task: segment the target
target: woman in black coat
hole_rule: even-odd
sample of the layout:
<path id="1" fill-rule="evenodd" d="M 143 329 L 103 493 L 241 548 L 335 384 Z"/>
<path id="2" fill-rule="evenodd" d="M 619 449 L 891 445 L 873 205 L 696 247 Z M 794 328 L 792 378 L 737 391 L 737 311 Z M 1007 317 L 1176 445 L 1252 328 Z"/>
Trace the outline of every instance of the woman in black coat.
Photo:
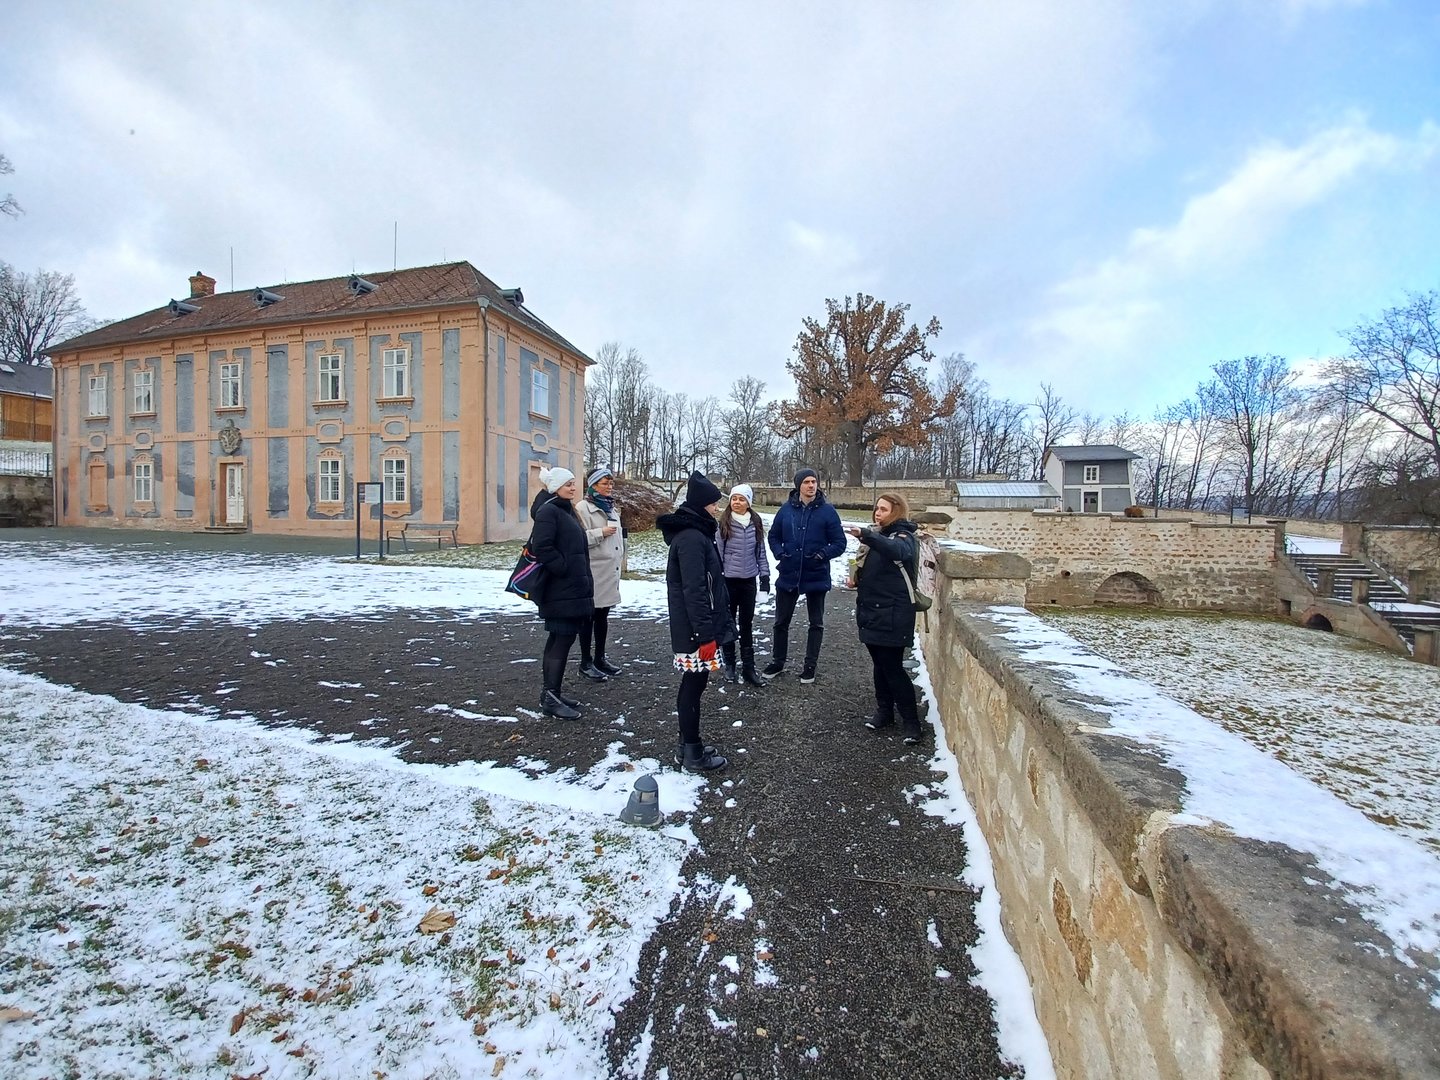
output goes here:
<path id="1" fill-rule="evenodd" d="M 589 563 L 588 540 L 575 511 L 574 501 L 579 489 L 573 473 L 565 468 L 541 469 L 539 477 L 545 487 L 532 505 L 533 528 L 530 543 L 532 553 L 545 569 L 537 607 L 548 634 L 542 658 L 543 687 L 540 704 L 543 714 L 566 720 L 580 719 L 579 702 L 563 695 L 561 687 L 571 647 L 593 612 L 594 585 Z"/>
<path id="2" fill-rule="evenodd" d="M 864 726 L 877 731 L 893 725 L 898 711 L 905 744 L 914 746 L 922 737 L 914 686 L 903 666 L 904 650 L 912 645 L 916 621 L 912 591 L 918 567 L 917 525 L 907 519 L 908 505 L 903 497 L 892 492 L 878 496 L 873 513 L 874 527 L 850 527 L 845 530 L 861 539 L 856 578 L 857 587 L 856 614 L 859 638 L 871 654 L 877 711 Z"/>
<path id="3" fill-rule="evenodd" d="M 723 570 L 714 540 L 717 524 L 713 515 L 724 494 L 697 470 L 689 478 L 685 500 L 675 512 L 659 517 L 656 523 L 669 547 L 666 575 L 670 627 L 675 666 L 682 674 L 677 700 L 680 733 L 675 763 L 691 771 L 708 771 L 725 768 L 729 761 L 703 742 L 700 732 L 700 702 L 711 670 L 718 666 L 717 649 L 735 638 Z"/>

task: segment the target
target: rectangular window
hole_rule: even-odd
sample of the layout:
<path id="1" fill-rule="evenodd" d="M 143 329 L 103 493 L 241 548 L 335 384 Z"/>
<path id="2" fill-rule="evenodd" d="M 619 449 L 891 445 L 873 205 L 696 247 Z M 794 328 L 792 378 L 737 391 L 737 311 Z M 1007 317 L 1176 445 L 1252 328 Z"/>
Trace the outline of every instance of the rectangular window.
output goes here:
<path id="1" fill-rule="evenodd" d="M 408 503 L 408 461 L 403 458 L 385 458 L 382 464 L 382 475 L 384 486 L 384 500 L 388 503 Z"/>
<path id="2" fill-rule="evenodd" d="M 107 376 L 103 375 L 89 377 L 89 389 L 88 412 L 89 416 L 99 417 L 108 415 L 107 394 Z"/>
<path id="3" fill-rule="evenodd" d="M 409 361 L 409 352 L 407 348 L 385 349 L 383 356 L 383 387 L 382 396 L 390 398 L 401 398 L 410 396 Z"/>
<path id="4" fill-rule="evenodd" d="M 317 400 L 327 402 L 339 401 L 343 399 L 342 365 L 342 354 L 323 354 L 318 357 L 318 385 Z"/>
<path id="5" fill-rule="evenodd" d="M 241 363 L 222 363 L 220 367 L 220 408 L 237 408 L 243 406 L 243 399 L 241 389 Z"/>
<path id="6" fill-rule="evenodd" d="M 1083 483 L 1090 484 L 1097 484 L 1100 480 L 1100 467 L 1097 465 L 1085 465 L 1083 468 Z"/>
<path id="7" fill-rule="evenodd" d="M 549 397 L 550 381 L 548 373 L 539 368 L 533 368 L 532 373 L 532 380 L 530 412 L 535 415 L 548 418 L 551 416 Z"/>
<path id="8" fill-rule="evenodd" d="M 318 502 L 337 503 L 341 502 L 342 484 L 342 463 L 337 457 L 319 460 Z"/>
<path id="9" fill-rule="evenodd" d="M 148 414 L 154 412 L 153 386 L 153 372 L 149 370 L 136 370 L 133 375 L 133 403 L 132 412 L 136 414 Z"/>
<path id="10" fill-rule="evenodd" d="M 149 463 L 138 463 L 133 464 L 134 501 L 138 503 L 148 503 L 153 502 L 153 465 Z"/>

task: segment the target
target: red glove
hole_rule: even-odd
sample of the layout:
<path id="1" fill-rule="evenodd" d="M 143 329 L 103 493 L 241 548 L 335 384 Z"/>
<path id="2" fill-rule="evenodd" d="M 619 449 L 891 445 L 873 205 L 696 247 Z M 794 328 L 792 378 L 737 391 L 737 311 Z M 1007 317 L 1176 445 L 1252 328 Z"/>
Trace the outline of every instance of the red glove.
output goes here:
<path id="1" fill-rule="evenodd" d="M 715 658 L 717 649 L 716 643 L 712 640 L 701 645 L 698 650 L 698 656 L 700 660 L 708 663 Z"/>

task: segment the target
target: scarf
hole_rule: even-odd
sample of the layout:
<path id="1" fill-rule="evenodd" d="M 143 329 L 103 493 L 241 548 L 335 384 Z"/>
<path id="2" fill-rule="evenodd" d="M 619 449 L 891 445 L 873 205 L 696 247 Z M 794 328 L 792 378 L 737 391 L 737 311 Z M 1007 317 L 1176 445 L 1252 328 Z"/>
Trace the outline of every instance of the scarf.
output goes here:
<path id="1" fill-rule="evenodd" d="M 612 496 L 608 498 L 599 494 L 592 486 L 588 492 L 591 501 L 603 512 L 608 516 L 612 514 L 614 510 L 614 501 Z"/>
<path id="2" fill-rule="evenodd" d="M 733 522 L 742 528 L 746 528 L 750 527 L 751 521 L 751 513 L 748 511 L 742 514 L 732 512 L 731 518 Z"/>

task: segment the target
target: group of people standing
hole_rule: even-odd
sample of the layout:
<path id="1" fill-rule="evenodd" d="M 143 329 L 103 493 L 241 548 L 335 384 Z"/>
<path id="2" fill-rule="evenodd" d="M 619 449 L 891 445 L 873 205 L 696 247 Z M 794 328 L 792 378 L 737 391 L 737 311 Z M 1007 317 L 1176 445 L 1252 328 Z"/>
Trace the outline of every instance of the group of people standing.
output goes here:
<path id="1" fill-rule="evenodd" d="M 889 492 L 876 499 L 872 526 L 843 528 L 838 514 L 819 489 L 817 473 L 809 468 L 798 471 L 789 498 L 775 515 L 767 535 L 748 484 L 738 484 L 727 496 L 701 472 L 693 472 L 680 505 L 655 521 L 669 549 L 666 572 L 668 609 L 674 664 L 682 677 L 677 697 L 679 737 L 674 757 L 677 766 L 703 772 L 725 768 L 729 761 L 700 736 L 700 702 L 712 671 L 723 671 L 727 681 L 761 687 L 787 669 L 789 626 L 803 593 L 809 622 L 800 683 L 815 682 L 824 630 L 825 598 L 832 585 L 831 561 L 846 551 L 846 531 L 860 539 L 856 577 L 858 635 L 871 654 L 877 708 L 865 727 L 878 731 L 900 721 L 906 744 L 921 738 L 914 687 L 903 667 L 903 654 L 913 639 L 915 620 L 913 585 L 918 567 L 916 530 L 903 497 Z M 624 536 L 613 500 L 613 475 L 603 467 L 588 475 L 583 500 L 574 473 L 561 467 L 540 470 L 543 487 L 532 505 L 531 551 L 546 569 L 546 583 L 537 605 L 548 635 L 542 659 L 542 713 L 561 719 L 579 719 L 579 702 L 563 694 L 563 680 L 570 650 L 578 638 L 581 644 L 580 672 L 598 682 L 621 673 L 605 656 L 610 610 L 618 603 Z M 767 546 L 776 563 L 776 614 L 770 664 L 757 673 L 753 629 L 758 596 L 771 590 Z"/>

